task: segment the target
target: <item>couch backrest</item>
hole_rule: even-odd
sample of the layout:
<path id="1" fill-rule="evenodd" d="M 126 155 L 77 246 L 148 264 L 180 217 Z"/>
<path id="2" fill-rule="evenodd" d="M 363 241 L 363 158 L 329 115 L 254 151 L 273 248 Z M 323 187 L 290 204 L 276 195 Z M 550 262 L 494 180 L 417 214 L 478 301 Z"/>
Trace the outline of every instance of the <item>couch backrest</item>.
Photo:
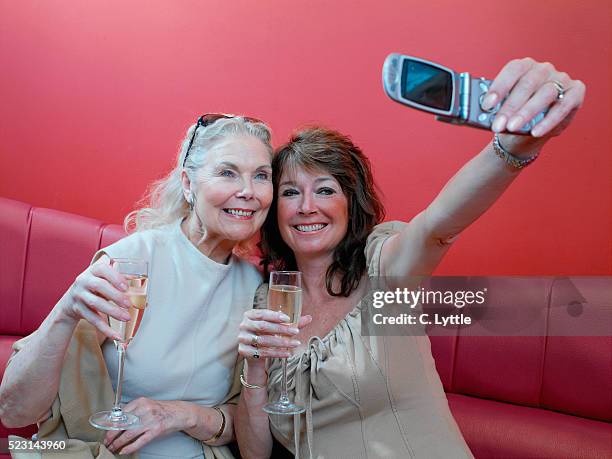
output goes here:
<path id="1" fill-rule="evenodd" d="M 529 406 L 544 408 L 599 420 L 612 421 L 612 299 L 610 295 L 612 283 L 610 278 L 572 277 L 568 278 L 531 278 L 527 280 L 527 288 L 521 290 L 508 286 L 492 289 L 506 296 L 495 298 L 495 305 L 503 304 L 505 313 L 515 312 L 514 318 L 533 336 L 469 336 L 467 331 L 455 331 L 454 336 L 431 336 L 432 350 L 440 376 L 446 391 Z M 535 303 L 541 305 L 541 317 L 529 319 L 529 312 L 522 306 Z M 577 330 L 592 330 L 593 327 L 606 332 L 596 336 L 563 336 L 575 334 Z M 491 330 L 493 321 L 483 321 Z M 515 284 L 525 286 L 525 279 Z"/>
<path id="2" fill-rule="evenodd" d="M 518 404 L 545 408 L 600 420 L 612 420 L 612 337 L 545 337 L 547 328 L 551 335 L 560 335 L 559 328 L 566 326 L 564 283 L 545 279 L 534 279 L 521 300 L 515 291 L 509 290 L 508 298 L 498 298 L 497 301 L 519 303 L 534 300 L 546 305 L 547 313 L 545 325 L 534 325 L 541 336 L 513 337 L 431 336 L 432 348 L 438 370 L 446 391 Z M 119 225 L 107 225 L 100 221 L 50 209 L 36 208 L 21 202 L 0 198 L 0 335 L 24 336 L 34 331 L 75 279 L 88 265 L 94 252 L 123 237 L 125 233 Z M 572 282 L 587 294 L 589 304 L 610 304 L 609 287 L 594 285 L 592 279 L 572 278 Z M 585 307 L 583 314 L 573 320 L 596 321 Z"/>
<path id="3" fill-rule="evenodd" d="M 24 336 L 34 331 L 73 282 L 77 275 L 88 266 L 93 255 L 97 250 L 126 235 L 119 225 L 109 225 L 97 220 L 55 210 L 33 207 L 24 203 L 0 197 L 0 334 Z"/>

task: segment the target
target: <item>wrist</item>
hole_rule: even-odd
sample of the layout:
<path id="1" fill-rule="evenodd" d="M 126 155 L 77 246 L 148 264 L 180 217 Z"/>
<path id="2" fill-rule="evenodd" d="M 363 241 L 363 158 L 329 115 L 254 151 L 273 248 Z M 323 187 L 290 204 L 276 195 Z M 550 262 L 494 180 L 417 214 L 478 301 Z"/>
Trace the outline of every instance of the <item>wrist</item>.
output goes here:
<path id="1" fill-rule="evenodd" d="M 211 433 L 211 436 L 202 441 L 208 444 L 217 442 L 223 435 L 227 427 L 227 418 L 225 413 L 220 406 L 209 408 L 215 412 L 211 417 L 211 424 L 209 429 Z"/>
<path id="2" fill-rule="evenodd" d="M 183 400 L 175 400 L 173 401 L 160 401 L 159 403 L 166 406 L 167 411 L 175 413 L 172 417 L 174 420 L 171 430 L 176 432 L 181 431 L 188 431 L 198 427 L 200 417 L 198 411 L 198 406 L 192 403 L 181 401 Z"/>
<path id="3" fill-rule="evenodd" d="M 80 319 L 73 316 L 67 311 L 68 308 L 60 302 L 58 305 L 59 307 L 53 312 L 51 323 L 54 328 L 64 328 L 68 329 L 72 333 L 78 324 Z"/>
<path id="4" fill-rule="evenodd" d="M 525 159 L 539 153 L 546 141 L 545 139 L 532 137 L 533 136 L 522 135 L 504 134 L 500 133 L 498 135 L 500 143 L 505 150 L 514 156 L 521 159 Z"/>
<path id="5" fill-rule="evenodd" d="M 71 292 L 72 290 L 72 286 L 62 297 L 59 301 L 54 308 L 54 321 L 60 323 L 77 326 L 80 319 L 74 312 L 72 306 L 73 300 Z"/>
<path id="6" fill-rule="evenodd" d="M 267 372 L 265 359 L 264 361 L 249 361 L 245 360 L 245 364 L 243 370 L 243 374 L 244 378 L 249 384 L 253 384 L 262 386 L 266 386 L 268 377 Z"/>
<path id="7" fill-rule="evenodd" d="M 177 416 L 178 420 L 178 425 L 176 429 L 178 431 L 188 431 L 194 429 L 198 426 L 200 417 L 198 411 L 198 406 L 187 402 L 177 401 L 178 408 L 181 414 Z"/>

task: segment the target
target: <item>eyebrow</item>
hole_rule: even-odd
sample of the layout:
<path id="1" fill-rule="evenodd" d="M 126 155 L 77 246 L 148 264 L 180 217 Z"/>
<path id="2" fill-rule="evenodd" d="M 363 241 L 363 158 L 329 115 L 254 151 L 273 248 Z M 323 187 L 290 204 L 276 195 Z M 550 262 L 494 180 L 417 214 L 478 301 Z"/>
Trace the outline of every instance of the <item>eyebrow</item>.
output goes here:
<path id="1" fill-rule="evenodd" d="M 333 178 L 329 176 L 324 176 L 326 177 L 320 177 L 314 180 L 315 183 L 323 182 L 324 181 L 333 180 Z M 290 185 L 294 185 L 294 187 L 296 183 L 294 181 L 290 180 L 286 181 L 285 181 L 279 184 L 279 186 Z"/>
<path id="2" fill-rule="evenodd" d="M 215 166 L 218 168 L 223 167 L 227 167 L 232 168 L 237 170 L 240 169 L 237 165 L 231 162 L 224 161 L 219 163 Z M 268 169 L 271 170 L 271 165 L 264 164 L 266 165 L 260 165 L 256 170 Z"/>

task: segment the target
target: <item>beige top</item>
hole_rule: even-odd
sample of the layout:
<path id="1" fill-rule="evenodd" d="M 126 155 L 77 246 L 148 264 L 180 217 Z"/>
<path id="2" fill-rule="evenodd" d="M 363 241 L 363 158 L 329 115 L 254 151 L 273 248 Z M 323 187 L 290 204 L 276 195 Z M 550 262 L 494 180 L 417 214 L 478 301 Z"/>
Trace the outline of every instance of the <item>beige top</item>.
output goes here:
<path id="1" fill-rule="evenodd" d="M 287 367 L 289 396 L 306 405 L 306 414 L 297 416 L 271 416 L 270 423 L 273 436 L 295 455 L 296 445 L 300 445 L 297 457 L 326 458 L 472 458 L 471 454 L 452 416 L 431 352 L 429 338 L 425 336 L 362 336 L 361 331 L 361 302 L 323 338 L 315 337 L 310 339 L 306 350 L 289 358 Z M 405 223 L 387 222 L 376 227 L 369 237 L 365 250 L 369 277 L 379 276 L 381 250 L 385 241 Z M 269 369 L 268 391 L 271 401 L 280 397 L 281 361 L 274 358 Z M 261 286 L 255 297 L 255 307 L 266 308 L 267 286 Z"/>

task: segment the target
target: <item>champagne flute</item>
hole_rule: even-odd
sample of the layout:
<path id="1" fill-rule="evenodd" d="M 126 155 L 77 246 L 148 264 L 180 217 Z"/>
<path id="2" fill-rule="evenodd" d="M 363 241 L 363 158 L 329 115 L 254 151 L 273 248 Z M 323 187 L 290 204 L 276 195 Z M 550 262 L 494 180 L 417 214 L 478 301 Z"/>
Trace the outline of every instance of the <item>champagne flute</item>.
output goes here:
<path id="1" fill-rule="evenodd" d="M 106 430 L 125 430 L 135 428 L 140 425 L 140 419 L 134 414 L 123 412 L 120 403 L 122 391 L 123 373 L 124 363 L 128 345 L 138 329 L 147 303 L 148 271 L 148 262 L 140 259 L 115 258 L 111 262 L 111 266 L 126 278 L 128 289 L 126 293 L 131 303 L 129 310 L 130 319 L 126 321 L 119 320 L 109 315 L 108 320 L 109 326 L 123 338 L 114 341 L 118 356 L 118 362 L 117 385 L 114 405 L 111 410 L 103 411 L 93 414 L 89 419 L 90 424 L 99 429 Z"/>
<path id="2" fill-rule="evenodd" d="M 270 279 L 268 297 L 268 309 L 283 313 L 290 317 L 290 325 L 296 327 L 301 315 L 302 301 L 301 272 L 295 271 L 274 271 L 270 273 Z M 305 411 L 304 407 L 298 404 L 293 403 L 289 400 L 287 392 L 287 360 L 285 357 L 282 361 L 282 382 L 280 399 L 275 402 L 271 402 L 265 405 L 263 409 L 266 413 L 271 414 L 290 415 L 299 414 Z"/>

